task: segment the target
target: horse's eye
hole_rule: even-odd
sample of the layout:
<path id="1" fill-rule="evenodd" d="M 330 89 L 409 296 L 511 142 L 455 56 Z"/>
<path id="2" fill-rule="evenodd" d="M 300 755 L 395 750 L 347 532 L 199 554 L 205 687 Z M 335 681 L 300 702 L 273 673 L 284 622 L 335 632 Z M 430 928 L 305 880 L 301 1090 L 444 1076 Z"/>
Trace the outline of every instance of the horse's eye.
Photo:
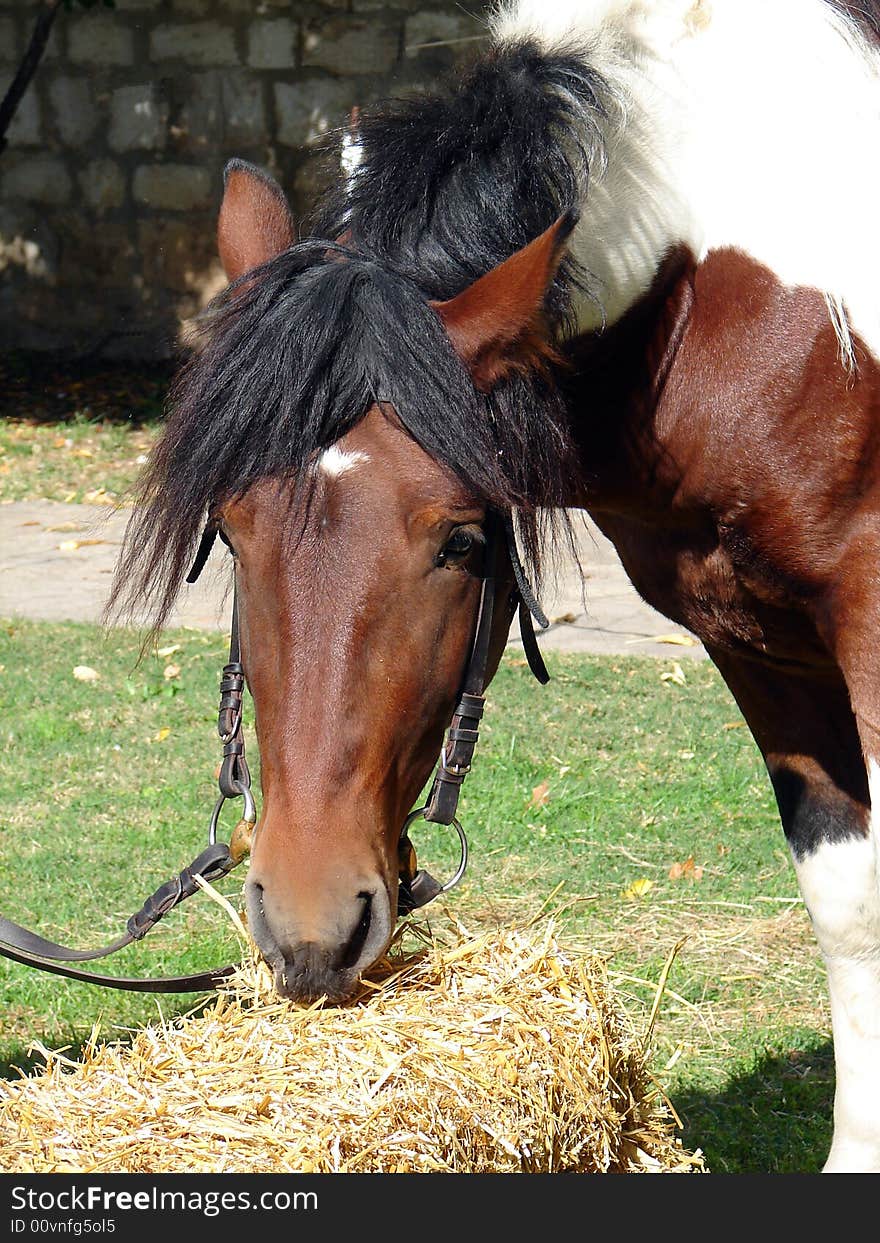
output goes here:
<path id="1" fill-rule="evenodd" d="M 438 567 L 458 564 L 466 558 L 476 543 L 480 541 L 480 533 L 478 529 L 465 527 L 459 527 L 454 530 L 444 546 L 437 555 L 435 562 Z"/>

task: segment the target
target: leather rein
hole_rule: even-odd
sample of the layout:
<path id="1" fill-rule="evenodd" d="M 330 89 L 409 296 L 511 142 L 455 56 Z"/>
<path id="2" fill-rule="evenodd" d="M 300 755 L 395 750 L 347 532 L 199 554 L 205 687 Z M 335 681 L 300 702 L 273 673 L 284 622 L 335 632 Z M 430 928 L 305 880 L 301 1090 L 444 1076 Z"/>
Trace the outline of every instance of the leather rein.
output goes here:
<path id="1" fill-rule="evenodd" d="M 218 731 L 224 749 L 218 780 L 219 796 L 210 818 L 207 847 L 179 874 L 156 889 L 126 923 L 125 931 L 110 943 L 93 950 L 74 949 L 49 940 L 0 915 L 0 954 L 24 965 L 83 982 L 119 990 L 161 993 L 199 992 L 214 989 L 237 969 L 233 964 L 183 976 L 145 978 L 108 975 L 80 969 L 73 964 L 105 958 L 141 939 L 169 912 L 200 890 L 200 879 L 212 884 L 233 870 L 248 855 L 257 818 L 242 728 L 245 672 L 241 661 L 238 600 L 234 589 L 228 660 L 221 674 Z M 400 881 L 398 895 L 398 917 L 404 917 L 455 886 L 465 873 L 469 844 L 456 814 L 462 783 L 470 769 L 483 713 L 496 597 L 496 560 L 503 540 L 515 577 L 514 599 L 518 608 L 520 632 L 528 665 L 540 683 L 550 680 L 538 647 L 532 617 L 545 629 L 549 624 L 527 582 L 518 553 L 512 518 L 490 513 L 487 518 L 482 583 L 471 654 L 426 805 L 408 815 L 399 840 Z M 420 819 L 454 827 L 461 845 L 460 863 L 451 879 L 441 884 L 417 864 L 408 829 Z M 221 811 L 226 800 L 242 797 L 243 812 L 227 843 L 216 840 Z M 204 531 L 186 582 L 192 584 L 200 576 L 219 531 L 211 524 Z"/>

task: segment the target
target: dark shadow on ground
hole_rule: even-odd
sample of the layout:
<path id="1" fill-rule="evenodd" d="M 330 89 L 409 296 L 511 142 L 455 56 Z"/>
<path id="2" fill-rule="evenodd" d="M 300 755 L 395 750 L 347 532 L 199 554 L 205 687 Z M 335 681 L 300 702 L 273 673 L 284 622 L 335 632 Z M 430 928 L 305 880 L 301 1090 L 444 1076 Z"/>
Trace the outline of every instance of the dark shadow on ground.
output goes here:
<path id="1" fill-rule="evenodd" d="M 15 351 L 0 355 L 0 417 L 39 422 L 63 422 L 74 418 L 131 423 L 154 421 L 162 417 L 169 383 L 178 364 L 170 362 L 136 362 L 81 358 L 77 359 L 51 354 Z"/>
<path id="2" fill-rule="evenodd" d="M 681 1136 L 684 1147 L 690 1151 L 701 1148 L 710 1173 L 819 1173 L 830 1148 L 834 1086 L 833 1048 L 827 1041 L 783 1055 L 769 1053 L 757 1058 L 751 1071 L 734 1076 L 718 1095 L 687 1091 L 674 1097 L 675 1108 L 685 1125 Z"/>

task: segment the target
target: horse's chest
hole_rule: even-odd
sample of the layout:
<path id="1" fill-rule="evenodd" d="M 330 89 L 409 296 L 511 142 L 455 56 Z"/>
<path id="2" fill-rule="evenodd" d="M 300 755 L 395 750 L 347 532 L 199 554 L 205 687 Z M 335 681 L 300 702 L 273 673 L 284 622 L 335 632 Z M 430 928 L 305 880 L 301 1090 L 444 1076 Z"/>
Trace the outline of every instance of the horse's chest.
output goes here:
<path id="1" fill-rule="evenodd" d="M 814 659 L 823 653 L 812 622 L 781 567 L 770 562 L 738 530 L 720 527 L 703 515 L 675 526 L 599 513 L 593 515 L 600 529 L 613 542 L 624 567 L 637 591 L 652 607 L 696 634 L 709 648 L 743 651 L 788 660 Z"/>

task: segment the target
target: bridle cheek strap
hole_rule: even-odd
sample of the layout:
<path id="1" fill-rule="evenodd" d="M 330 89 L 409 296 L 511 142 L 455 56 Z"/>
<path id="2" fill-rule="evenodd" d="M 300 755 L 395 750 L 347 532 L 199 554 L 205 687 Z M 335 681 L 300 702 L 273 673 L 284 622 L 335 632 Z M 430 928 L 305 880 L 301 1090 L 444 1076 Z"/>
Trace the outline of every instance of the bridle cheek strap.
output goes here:
<path id="1" fill-rule="evenodd" d="M 422 816 L 427 821 L 448 825 L 454 822 L 461 786 L 471 767 L 485 705 L 485 692 L 496 602 L 496 562 L 501 526 L 506 536 L 507 550 L 515 576 L 521 638 L 530 669 L 540 684 L 550 680 L 538 646 L 532 622 L 533 615 L 538 617 L 543 627 L 549 624 L 527 584 L 517 551 L 511 520 L 507 519 L 502 523 L 494 514 L 487 521 L 488 528 L 483 577 L 472 651 L 457 705 L 454 711 L 430 794 Z"/>
<path id="2" fill-rule="evenodd" d="M 496 565 L 502 527 L 506 536 L 507 548 L 516 581 L 520 629 L 525 653 L 531 670 L 539 682 L 545 683 L 550 679 L 538 647 L 532 621 L 533 613 L 546 625 L 546 621 L 526 582 L 518 555 L 511 521 L 502 522 L 495 514 L 487 518 L 487 541 L 480 598 L 471 655 L 431 789 L 425 806 L 407 818 L 399 840 L 400 882 L 398 898 L 398 916 L 404 916 L 456 885 L 464 873 L 467 860 L 467 840 L 456 815 L 462 785 L 471 767 L 485 705 L 485 690 L 495 611 L 496 589 Z M 417 869 L 415 852 L 408 835 L 409 826 L 418 819 L 453 826 L 458 833 L 462 852 L 459 867 L 452 880 L 442 885 L 423 869 Z"/>
<path id="3" fill-rule="evenodd" d="M 487 572 L 483 578 L 477 622 L 471 656 L 458 702 L 453 714 L 432 787 L 424 812 L 425 821 L 449 825 L 454 820 L 462 784 L 471 767 L 485 705 L 484 693 L 494 614 L 495 588 L 495 566 L 487 564 Z M 485 550 L 488 564 L 494 559 L 495 549 L 493 540 Z"/>

